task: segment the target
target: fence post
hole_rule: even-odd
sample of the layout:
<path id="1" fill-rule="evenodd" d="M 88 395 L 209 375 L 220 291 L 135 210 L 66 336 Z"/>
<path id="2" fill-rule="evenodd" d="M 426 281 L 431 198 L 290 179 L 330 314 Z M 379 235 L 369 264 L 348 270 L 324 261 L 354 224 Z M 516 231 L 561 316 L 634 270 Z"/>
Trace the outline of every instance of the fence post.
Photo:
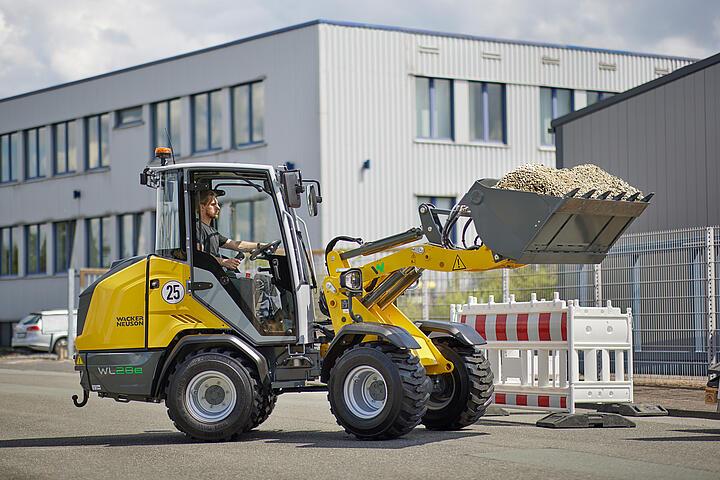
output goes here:
<path id="1" fill-rule="evenodd" d="M 67 343 L 68 358 L 72 359 L 75 349 L 75 340 L 76 332 L 73 312 L 75 308 L 75 269 L 71 267 L 72 268 L 68 268 L 68 336 Z"/>
<path id="2" fill-rule="evenodd" d="M 428 282 L 429 281 L 425 280 L 421 282 L 422 296 L 422 317 L 425 321 L 429 320 L 429 308 L 430 300 L 429 293 Z"/>
<path id="3" fill-rule="evenodd" d="M 602 269 L 601 264 L 593 264 L 593 271 L 594 275 L 593 279 L 594 293 L 594 307 L 603 307 L 602 298 Z"/>
<path id="4" fill-rule="evenodd" d="M 714 362 L 716 353 L 715 348 L 716 315 L 715 294 L 715 283 L 716 279 L 715 264 L 715 252 L 714 227 L 706 227 L 706 246 L 707 278 L 706 290 L 707 302 L 707 340 L 708 366 Z"/>
<path id="5" fill-rule="evenodd" d="M 502 271 L 502 286 L 503 302 L 509 302 L 510 296 L 510 289 L 509 280 L 510 270 L 505 267 Z"/>

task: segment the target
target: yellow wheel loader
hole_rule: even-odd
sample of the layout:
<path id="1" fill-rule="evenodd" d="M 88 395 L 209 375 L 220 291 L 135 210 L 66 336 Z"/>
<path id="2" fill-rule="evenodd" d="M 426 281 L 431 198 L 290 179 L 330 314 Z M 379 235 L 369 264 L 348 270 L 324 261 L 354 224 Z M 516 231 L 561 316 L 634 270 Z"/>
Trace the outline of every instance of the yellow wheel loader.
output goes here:
<path id="1" fill-rule="evenodd" d="M 166 164 L 172 152 L 159 148 L 160 166 L 148 167 L 141 173 L 141 183 L 157 190 L 156 250 L 153 254 L 120 260 L 80 295 L 75 360 L 84 394 L 75 404 L 83 407 L 91 392 L 119 401 L 165 402 L 170 417 L 179 430 L 196 439 L 211 441 L 231 439 L 260 425 L 272 413 L 278 395 L 288 392 L 327 390 L 332 412 L 343 429 L 361 439 L 390 439 L 406 434 L 422 422 L 428 429 L 457 430 L 478 421 L 491 399 L 494 379 L 483 353 L 484 339 L 469 326 L 449 322 L 409 320 L 394 303 L 425 271 L 476 271 L 519 267 L 527 263 L 595 263 L 601 261 L 626 227 L 644 210 L 650 200 L 594 199 L 572 195 L 562 198 L 492 188 L 494 180 L 477 181 L 452 211 L 439 210 L 426 203 L 418 208 L 422 227 L 368 243 L 354 237 L 335 237 L 325 249 L 327 277 L 317 286 L 306 224 L 296 213 L 305 192 L 310 215 L 316 215 L 321 198 L 319 181 L 303 179 L 299 171 L 267 166 L 221 163 Z M 257 244 L 236 270 L 224 269 L 222 259 L 204 250 L 199 242 L 199 192 L 211 190 L 232 208 L 225 222 Z M 472 223 L 481 241 L 462 248 L 451 241 L 452 227 L 462 219 Z M 320 310 L 328 319 L 315 319 L 313 295 L 318 295 Z M 375 260 L 354 264 L 350 262 L 370 255 Z"/>

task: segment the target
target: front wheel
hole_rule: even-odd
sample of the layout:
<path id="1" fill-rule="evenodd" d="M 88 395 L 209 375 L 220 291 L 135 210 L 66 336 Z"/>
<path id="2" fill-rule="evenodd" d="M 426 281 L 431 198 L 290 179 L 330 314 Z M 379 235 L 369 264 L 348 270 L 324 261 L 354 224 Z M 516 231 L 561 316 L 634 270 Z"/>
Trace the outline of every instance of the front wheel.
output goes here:
<path id="1" fill-rule="evenodd" d="M 429 393 L 429 383 L 424 368 L 417 357 L 407 350 L 399 350 L 384 344 L 363 344 L 348 350 L 341 356 L 333 367 L 328 385 L 328 397 L 332 412 L 344 430 L 362 440 L 376 440 L 396 438 L 409 432 L 419 424 L 426 410 L 426 404 Z"/>
<path id="2" fill-rule="evenodd" d="M 489 364 L 479 347 L 466 347 L 439 341 L 435 344 L 445 358 L 452 362 L 454 366 L 453 372 L 430 377 L 433 385 L 432 392 L 428 401 L 428 409 L 422 421 L 428 430 L 457 430 L 473 424 L 484 414 L 491 400 L 493 392 L 493 375 Z"/>

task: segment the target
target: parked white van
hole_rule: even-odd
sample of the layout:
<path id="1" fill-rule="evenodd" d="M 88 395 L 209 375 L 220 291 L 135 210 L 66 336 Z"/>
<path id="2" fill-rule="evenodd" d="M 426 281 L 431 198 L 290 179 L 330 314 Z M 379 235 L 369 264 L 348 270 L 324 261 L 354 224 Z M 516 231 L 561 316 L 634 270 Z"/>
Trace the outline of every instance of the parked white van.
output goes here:
<path id="1" fill-rule="evenodd" d="M 22 319 L 14 328 L 11 344 L 12 348 L 23 347 L 41 351 L 58 353 L 61 348 L 67 347 L 68 325 L 67 310 L 52 310 L 31 313 Z M 77 322 L 77 312 L 73 313 Z"/>

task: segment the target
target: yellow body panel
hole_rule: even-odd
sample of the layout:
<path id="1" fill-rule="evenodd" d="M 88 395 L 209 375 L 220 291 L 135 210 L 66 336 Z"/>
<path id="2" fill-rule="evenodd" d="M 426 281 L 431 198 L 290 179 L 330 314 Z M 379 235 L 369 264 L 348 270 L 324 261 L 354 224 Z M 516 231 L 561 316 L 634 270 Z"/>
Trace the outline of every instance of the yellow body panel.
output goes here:
<path id="1" fill-rule="evenodd" d="M 185 263 L 158 257 L 152 257 L 150 267 L 150 280 L 159 280 L 159 288 L 149 290 L 149 299 L 148 348 L 159 348 L 166 347 L 179 332 L 188 329 L 229 329 L 230 327 L 222 321 L 194 298 L 186 293 L 182 301 L 176 304 L 167 303 L 162 297 L 163 286 L 169 281 L 175 280 L 186 286 L 190 276 L 190 267 Z"/>
<path id="2" fill-rule="evenodd" d="M 166 302 L 162 297 L 162 288 L 168 281 L 175 280 L 185 287 L 190 277 L 190 270 L 188 264 L 154 256 L 150 260 L 150 280 L 159 280 L 159 288 L 149 290 L 149 319 L 145 318 L 146 269 L 148 260 L 144 259 L 109 276 L 95 286 L 82 334 L 77 337 L 76 344 L 79 351 L 128 349 L 145 348 L 145 329 L 147 324 L 148 334 L 147 348 L 166 348 L 176 335 L 184 330 L 213 329 L 230 329 L 226 324 L 186 292 L 179 303 L 173 304 Z"/>
<path id="3" fill-rule="evenodd" d="M 95 287 L 82 332 L 76 339 L 76 346 L 79 351 L 92 350 L 145 348 L 145 281 L 147 260 L 143 259 L 116 273 L 103 280 Z"/>

